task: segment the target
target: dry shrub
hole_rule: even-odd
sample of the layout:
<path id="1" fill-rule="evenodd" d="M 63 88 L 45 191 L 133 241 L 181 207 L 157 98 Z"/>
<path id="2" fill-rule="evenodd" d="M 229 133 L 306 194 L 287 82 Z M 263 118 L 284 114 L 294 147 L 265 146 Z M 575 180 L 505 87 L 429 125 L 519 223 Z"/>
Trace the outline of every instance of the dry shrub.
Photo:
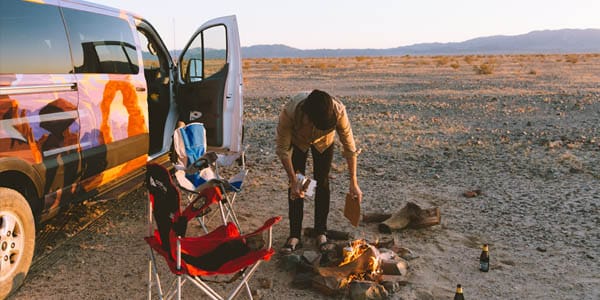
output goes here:
<path id="1" fill-rule="evenodd" d="M 448 64 L 450 60 L 450 58 L 446 56 L 438 56 L 440 57 L 436 57 L 436 62 L 437 66 L 442 66 Z"/>
<path id="2" fill-rule="evenodd" d="M 475 57 L 471 55 L 467 55 L 469 56 L 465 56 L 464 59 L 466 63 L 470 65 L 475 61 Z"/>
<path id="3" fill-rule="evenodd" d="M 483 75 L 487 75 L 492 74 L 495 68 L 495 64 L 492 62 L 485 62 L 481 64 L 473 67 L 473 68 L 476 73 L 476 74 Z"/>
<path id="4" fill-rule="evenodd" d="M 537 75 L 537 71 L 533 69 L 532 69 L 527 73 L 530 75 Z"/>
<path id="5" fill-rule="evenodd" d="M 319 69 L 324 70 L 329 68 L 334 69 L 336 68 L 336 65 L 334 64 L 329 63 L 329 64 L 325 62 L 319 62 L 311 65 L 310 68 Z"/>
<path id="6" fill-rule="evenodd" d="M 456 68 L 457 70 L 460 66 L 458 62 L 454 62 L 450 64 L 450 68 L 451 67 L 456 70 Z"/>
<path id="7" fill-rule="evenodd" d="M 278 64 L 274 64 L 271 66 L 271 70 L 274 71 L 278 71 L 280 70 L 280 66 Z"/>
<path id="8" fill-rule="evenodd" d="M 243 69 L 249 69 L 251 64 L 251 61 L 247 60 L 243 60 Z"/>
<path id="9" fill-rule="evenodd" d="M 365 56 L 357 56 L 355 57 L 356 61 L 361 62 L 369 58 Z"/>
<path id="10" fill-rule="evenodd" d="M 565 61 L 573 64 L 577 63 L 579 59 L 578 55 L 566 55 L 565 57 Z"/>
<path id="11" fill-rule="evenodd" d="M 280 64 L 292 64 L 292 59 L 290 58 L 282 58 L 280 62 L 282 63 Z"/>

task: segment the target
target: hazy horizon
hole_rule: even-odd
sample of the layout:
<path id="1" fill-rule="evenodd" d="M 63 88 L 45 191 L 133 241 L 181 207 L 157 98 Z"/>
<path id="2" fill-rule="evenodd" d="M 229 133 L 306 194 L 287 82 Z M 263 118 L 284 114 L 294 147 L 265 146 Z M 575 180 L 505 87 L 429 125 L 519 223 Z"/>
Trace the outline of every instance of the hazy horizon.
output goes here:
<path id="1" fill-rule="evenodd" d="M 561 1 L 554 0 L 540 1 L 493 0 L 484 2 L 474 0 L 440 1 L 430 0 L 403 2 L 376 0 L 366 3 L 353 0 L 344 1 L 334 0 L 323 2 L 312 0 L 294 3 L 270 0 L 247 1 L 233 0 L 207 5 L 193 0 L 174 0 L 165 5 L 163 1 L 151 0 L 87 0 L 93 2 L 134 12 L 142 16 L 155 26 L 169 48 L 181 49 L 198 26 L 210 19 L 226 15 L 236 14 L 238 20 L 242 47 L 280 44 L 299 49 L 385 49 L 424 43 L 437 43 L 460 42 L 480 37 L 500 35 L 518 35 L 541 30 L 576 29 L 591 29 L 600 28 L 600 19 L 595 15 L 600 9 L 600 1 L 585 0 Z"/>

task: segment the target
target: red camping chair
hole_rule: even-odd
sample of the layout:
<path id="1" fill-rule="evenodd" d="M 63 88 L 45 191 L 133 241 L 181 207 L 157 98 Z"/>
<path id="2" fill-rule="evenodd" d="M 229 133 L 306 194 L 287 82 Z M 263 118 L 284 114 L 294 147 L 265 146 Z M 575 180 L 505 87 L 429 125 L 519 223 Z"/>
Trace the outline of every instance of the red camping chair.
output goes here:
<path id="1" fill-rule="evenodd" d="M 272 245 L 272 226 L 280 221 L 282 217 L 274 217 L 266 221 L 263 226 L 248 234 L 241 235 L 237 227 L 231 222 L 221 226 L 205 235 L 192 237 L 185 237 L 188 221 L 198 216 L 211 204 L 220 201 L 223 196 L 218 187 L 207 188 L 201 191 L 196 199 L 181 212 L 180 207 L 180 195 L 171 178 L 168 170 L 157 164 L 147 164 L 147 170 L 146 181 L 149 198 L 148 218 L 149 228 L 149 234 L 145 239 L 150 246 L 148 288 L 148 299 L 152 299 L 152 285 L 156 285 L 158 292 L 159 299 L 181 298 L 181 287 L 188 280 L 198 287 L 212 299 L 233 299 L 244 286 L 249 298 L 253 299 L 248 282 L 252 275 L 263 260 L 269 260 L 274 252 Z M 210 287 L 204 277 L 236 273 L 230 281 L 241 279 L 227 297 L 223 297 Z M 171 272 L 176 275 L 174 282 L 176 288 L 163 293 L 157 268 L 155 252 L 164 257 Z M 263 239 L 263 232 L 268 230 L 268 237 L 266 245 Z M 157 223 L 154 229 L 153 218 Z"/>

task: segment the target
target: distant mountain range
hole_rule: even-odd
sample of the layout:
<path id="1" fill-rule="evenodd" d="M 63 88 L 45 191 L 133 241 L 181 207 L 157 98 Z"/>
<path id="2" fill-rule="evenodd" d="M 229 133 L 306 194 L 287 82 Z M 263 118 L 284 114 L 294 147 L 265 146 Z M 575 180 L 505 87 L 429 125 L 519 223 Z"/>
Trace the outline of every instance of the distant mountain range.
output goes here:
<path id="1" fill-rule="evenodd" d="M 441 43 L 424 43 L 388 49 L 319 49 L 305 50 L 294 48 L 284 45 L 257 45 L 242 48 L 242 57 L 247 58 L 303 57 L 333 57 L 356 56 L 388 56 L 411 55 L 448 55 L 471 54 L 523 54 L 542 53 L 546 54 L 557 53 L 600 53 L 600 29 L 563 29 L 559 30 L 553 30 L 533 31 L 526 34 L 510 36 L 501 35 L 476 38 L 461 42 Z"/>

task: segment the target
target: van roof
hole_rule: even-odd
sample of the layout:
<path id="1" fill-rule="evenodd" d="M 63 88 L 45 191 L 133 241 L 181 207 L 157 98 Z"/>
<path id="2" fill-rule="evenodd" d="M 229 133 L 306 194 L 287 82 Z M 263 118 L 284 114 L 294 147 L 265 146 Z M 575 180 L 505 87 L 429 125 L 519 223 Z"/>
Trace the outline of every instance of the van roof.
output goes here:
<path id="1" fill-rule="evenodd" d="M 135 18 L 142 19 L 143 17 L 133 12 L 105 5 L 83 0 L 58 0 L 60 6 L 70 7 L 72 6 L 68 4 L 74 4 L 78 7 L 84 6 L 89 7 L 91 11 L 98 10 L 102 10 L 109 11 L 123 15 L 124 14 L 129 15 Z"/>

